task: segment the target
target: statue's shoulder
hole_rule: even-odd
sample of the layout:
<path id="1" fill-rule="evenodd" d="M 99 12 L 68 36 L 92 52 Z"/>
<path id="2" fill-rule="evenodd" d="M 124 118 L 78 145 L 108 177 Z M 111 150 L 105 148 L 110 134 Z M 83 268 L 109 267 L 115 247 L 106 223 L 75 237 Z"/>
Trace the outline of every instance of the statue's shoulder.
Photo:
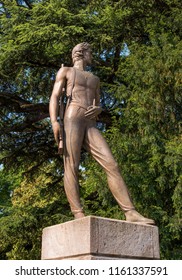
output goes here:
<path id="1" fill-rule="evenodd" d="M 72 68 L 74 67 L 70 67 L 64 66 L 60 68 L 58 72 L 62 73 L 66 73 L 72 71 Z"/>
<path id="2" fill-rule="evenodd" d="M 57 75 L 58 80 L 59 79 L 66 78 L 69 76 L 72 71 L 72 68 L 74 67 L 69 67 L 66 66 L 62 67 L 58 70 Z"/>

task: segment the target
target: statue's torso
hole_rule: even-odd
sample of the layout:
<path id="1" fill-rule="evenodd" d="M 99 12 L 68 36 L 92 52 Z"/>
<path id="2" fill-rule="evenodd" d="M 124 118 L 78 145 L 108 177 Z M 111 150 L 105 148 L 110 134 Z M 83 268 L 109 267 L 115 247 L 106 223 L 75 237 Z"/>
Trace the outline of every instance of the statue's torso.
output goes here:
<path id="1" fill-rule="evenodd" d="M 81 106 L 86 108 L 92 105 L 93 105 L 93 101 L 96 97 L 96 91 L 98 84 L 98 78 L 91 73 L 90 72 L 82 71 L 78 69 L 75 68 L 75 73 L 74 86 L 72 90 L 72 92 L 71 103 L 75 103 Z M 69 93 L 71 90 L 73 82 L 73 75 L 70 75 L 70 79 L 68 79 L 67 84 L 67 92 Z"/>

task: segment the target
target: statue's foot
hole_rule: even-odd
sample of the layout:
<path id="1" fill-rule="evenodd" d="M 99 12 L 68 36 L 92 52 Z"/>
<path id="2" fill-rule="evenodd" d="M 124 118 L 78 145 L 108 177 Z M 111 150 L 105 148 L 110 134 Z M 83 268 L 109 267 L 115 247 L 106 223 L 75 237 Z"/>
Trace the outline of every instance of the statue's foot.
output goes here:
<path id="1" fill-rule="evenodd" d="M 155 221 L 151 219 L 146 218 L 144 217 L 135 210 L 130 210 L 125 212 L 126 221 L 131 222 L 138 223 L 142 223 L 154 225 L 155 223 Z"/>
<path id="2" fill-rule="evenodd" d="M 80 212 L 74 213 L 74 217 L 75 219 L 79 219 L 85 217 L 84 213 L 81 211 Z"/>

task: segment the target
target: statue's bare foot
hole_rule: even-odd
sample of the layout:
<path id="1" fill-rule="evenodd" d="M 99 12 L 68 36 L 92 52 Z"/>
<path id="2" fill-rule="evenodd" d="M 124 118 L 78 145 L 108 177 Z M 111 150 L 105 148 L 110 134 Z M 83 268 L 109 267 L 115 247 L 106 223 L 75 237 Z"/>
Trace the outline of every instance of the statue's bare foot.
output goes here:
<path id="1" fill-rule="evenodd" d="M 139 223 L 151 224 L 154 225 L 155 223 L 155 221 L 151 219 L 146 218 L 144 217 L 135 210 L 130 210 L 125 212 L 126 220 L 126 221 L 130 222 Z"/>
<path id="2" fill-rule="evenodd" d="M 74 214 L 74 218 L 77 219 L 85 217 L 84 213 L 80 211 L 81 212 L 78 212 Z"/>

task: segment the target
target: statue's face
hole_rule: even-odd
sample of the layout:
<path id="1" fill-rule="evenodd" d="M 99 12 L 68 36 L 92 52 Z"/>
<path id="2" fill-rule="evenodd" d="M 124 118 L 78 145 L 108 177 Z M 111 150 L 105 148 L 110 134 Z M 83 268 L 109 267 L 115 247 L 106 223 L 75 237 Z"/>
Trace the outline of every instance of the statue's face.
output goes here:
<path id="1" fill-rule="evenodd" d="M 92 53 L 91 49 L 89 49 L 85 51 L 84 54 L 84 59 L 87 65 L 91 65 L 92 61 Z"/>

